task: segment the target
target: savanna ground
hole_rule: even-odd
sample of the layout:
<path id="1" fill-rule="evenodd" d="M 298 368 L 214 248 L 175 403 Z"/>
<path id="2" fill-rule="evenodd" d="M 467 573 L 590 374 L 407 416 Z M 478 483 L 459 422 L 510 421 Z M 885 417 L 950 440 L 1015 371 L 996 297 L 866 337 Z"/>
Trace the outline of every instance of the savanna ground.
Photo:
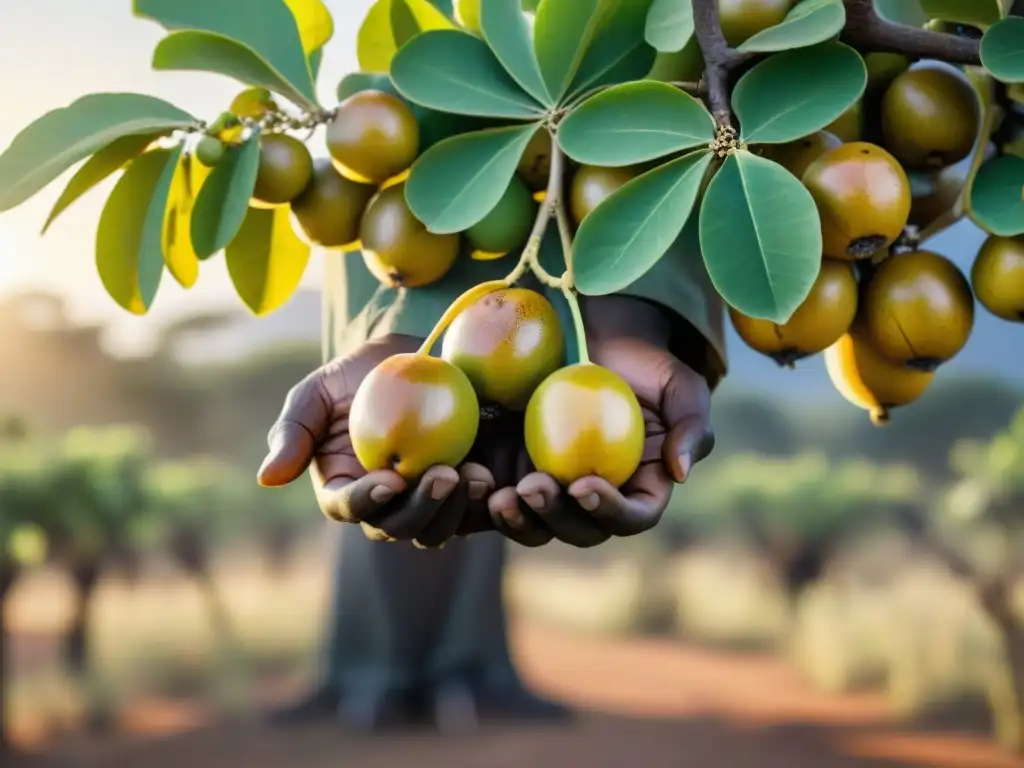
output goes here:
<path id="1" fill-rule="evenodd" d="M 220 766 L 317 768 L 338 765 L 491 768 L 564 765 L 726 768 L 905 766 L 917 768 L 1009 768 L 1024 765 L 993 745 L 982 694 L 999 677 L 992 662 L 992 640 L 960 589 L 923 564 L 899 583 L 853 592 L 831 583 L 809 596 L 798 631 L 790 631 L 757 563 L 734 550 L 706 551 L 672 563 L 625 556 L 617 561 L 554 562 L 522 556 L 509 577 L 509 597 L 515 614 L 513 643 L 524 674 L 535 687 L 580 707 L 580 718 L 566 726 L 488 726 L 474 735 L 443 738 L 419 731 L 374 738 L 347 734 L 328 724 L 278 732 L 264 727 L 253 713 L 300 690 L 312 672 L 314 645 L 327 588 L 325 551 L 312 551 L 285 577 L 267 577 L 249 557 L 224 559 L 219 578 L 243 652 L 229 652 L 212 636 L 197 589 L 159 567 L 133 588 L 113 579 L 104 585 L 95 610 L 96 681 L 76 686 L 58 673 L 56 633 L 67 615 L 70 597 L 60 576 L 42 572 L 19 589 L 10 608 L 15 631 L 13 647 L 15 734 L 20 744 L 40 755 L 13 761 L 13 766 Z M 116 735 L 86 737 L 76 728 L 86 698 L 102 707 L 117 691 Z M 766 648 L 785 636 L 789 652 Z"/>

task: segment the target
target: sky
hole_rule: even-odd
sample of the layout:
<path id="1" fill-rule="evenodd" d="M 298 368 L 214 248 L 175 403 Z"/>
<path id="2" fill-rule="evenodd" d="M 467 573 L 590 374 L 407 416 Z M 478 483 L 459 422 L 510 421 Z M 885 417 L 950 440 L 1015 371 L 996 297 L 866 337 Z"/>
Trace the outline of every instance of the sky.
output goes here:
<path id="1" fill-rule="evenodd" d="M 132 16 L 131 0 L 0 0 L 0 150 L 5 149 L 20 130 L 49 110 L 64 106 L 87 92 L 141 92 L 164 98 L 203 119 L 212 120 L 243 86 L 227 78 L 212 74 L 155 72 L 150 69 L 151 52 L 165 32 L 153 22 Z M 147 344 L 156 328 L 169 319 L 199 310 L 240 307 L 220 257 L 204 264 L 197 284 L 186 292 L 167 276 L 150 314 L 142 318 L 126 313 L 107 296 L 95 270 L 93 242 L 102 207 L 116 180 L 110 179 L 77 202 L 56 221 L 44 238 L 38 232 L 72 170 L 22 206 L 0 215 L 0 295 L 32 288 L 43 288 L 66 296 L 73 320 L 108 324 L 108 345 L 127 354 Z M 342 76 L 357 69 L 355 39 L 359 24 L 372 0 L 325 0 L 335 18 L 336 36 L 327 46 L 318 83 L 323 104 L 331 104 L 335 87 Z M 304 279 L 304 286 L 317 288 L 322 275 L 320 262 L 314 258 Z M 315 155 L 327 153 L 314 142 L 311 149 Z"/>

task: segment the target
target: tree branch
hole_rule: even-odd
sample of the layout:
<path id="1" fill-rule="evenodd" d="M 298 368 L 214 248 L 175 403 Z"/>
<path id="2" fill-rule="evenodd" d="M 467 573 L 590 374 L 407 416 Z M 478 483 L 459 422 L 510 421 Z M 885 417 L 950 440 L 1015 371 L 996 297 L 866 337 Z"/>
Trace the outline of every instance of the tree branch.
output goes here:
<path id="1" fill-rule="evenodd" d="M 708 105 L 717 124 L 721 126 L 732 126 L 732 113 L 730 105 L 729 73 L 751 58 L 750 54 L 741 53 L 730 47 L 722 32 L 719 15 L 718 0 L 693 0 L 693 18 L 695 33 L 705 63 L 704 80 L 707 91 Z"/>
<path id="2" fill-rule="evenodd" d="M 947 62 L 974 65 L 980 64 L 980 40 L 893 23 L 882 18 L 876 13 L 872 0 L 844 0 L 847 19 L 841 39 L 862 53 L 883 52 L 902 54 L 914 57 L 939 59 Z"/>

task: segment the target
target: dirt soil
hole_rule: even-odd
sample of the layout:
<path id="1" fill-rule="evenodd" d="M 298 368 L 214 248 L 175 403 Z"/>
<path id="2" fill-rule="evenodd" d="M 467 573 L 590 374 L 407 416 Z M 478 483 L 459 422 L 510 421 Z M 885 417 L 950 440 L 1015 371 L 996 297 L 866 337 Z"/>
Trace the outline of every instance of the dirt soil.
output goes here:
<path id="1" fill-rule="evenodd" d="M 780 660 L 760 654 L 740 654 L 686 647 L 669 640 L 612 640 L 578 636 L 519 623 L 514 639 L 524 674 L 538 688 L 581 707 L 574 723 L 560 726 L 487 726 L 476 734 L 455 738 L 415 732 L 375 737 L 350 735 L 330 723 L 277 732 L 257 723 L 217 723 L 198 706 L 141 703 L 129 713 L 129 735 L 100 742 L 66 741 L 49 756 L 4 761 L 4 768 L 44 768 L 94 766 L 117 768 L 335 768 L 340 765 L 374 768 L 413 766 L 417 768 L 564 768 L 575 765 L 593 768 L 893 768 L 1024 768 L 1024 763 L 995 748 L 983 731 L 960 725 L 900 726 L 891 723 L 883 697 L 875 694 L 832 696 L 813 692 Z"/>

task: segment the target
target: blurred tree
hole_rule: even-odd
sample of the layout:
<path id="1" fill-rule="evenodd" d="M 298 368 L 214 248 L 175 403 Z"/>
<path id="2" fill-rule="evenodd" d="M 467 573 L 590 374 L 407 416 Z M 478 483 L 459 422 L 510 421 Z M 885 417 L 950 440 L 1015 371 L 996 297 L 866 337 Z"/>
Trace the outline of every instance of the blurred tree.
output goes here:
<path id="1" fill-rule="evenodd" d="M 724 392 L 712 402 L 712 419 L 718 440 L 715 459 L 724 452 L 733 453 L 753 452 L 770 456 L 778 455 L 786 456 L 800 450 L 802 437 L 795 425 L 788 403 L 782 397 L 758 394 Z"/>
<path id="2" fill-rule="evenodd" d="M 1024 572 L 1024 409 L 1020 409 L 1007 428 L 987 442 L 964 441 L 956 445 L 950 456 L 950 464 L 959 478 L 946 496 L 930 542 L 934 551 L 940 555 L 952 572 L 972 585 L 982 608 L 999 632 L 1009 674 L 1009 683 L 1005 692 L 994 697 L 996 723 L 1001 741 L 1024 753 L 1024 625 L 1017 600 Z"/>

